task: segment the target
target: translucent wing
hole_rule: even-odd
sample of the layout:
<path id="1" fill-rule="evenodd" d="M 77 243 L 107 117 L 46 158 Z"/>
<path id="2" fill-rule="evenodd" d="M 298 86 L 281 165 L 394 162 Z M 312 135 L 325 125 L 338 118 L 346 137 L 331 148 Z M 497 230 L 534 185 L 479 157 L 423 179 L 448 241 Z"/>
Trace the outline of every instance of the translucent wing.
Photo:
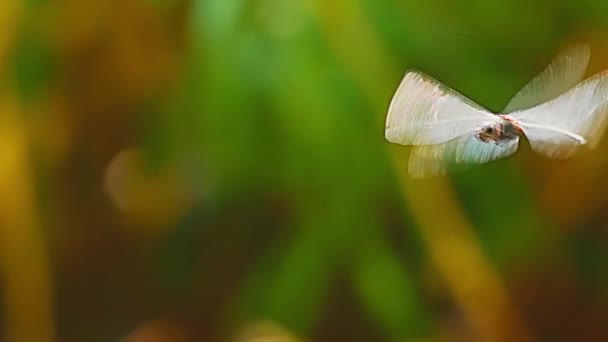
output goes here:
<path id="1" fill-rule="evenodd" d="M 417 71 L 409 71 L 405 76 L 391 102 L 386 121 L 385 137 L 388 141 L 404 145 L 439 144 L 455 138 L 472 131 L 485 122 L 495 122 L 498 118 L 462 95 L 442 84 L 429 76 Z"/>
<path id="2" fill-rule="evenodd" d="M 543 104 L 527 110 L 512 113 L 511 116 L 519 120 L 523 130 L 531 144 L 532 149 L 551 158 L 564 158 L 569 156 L 582 145 L 587 144 L 592 148 L 597 145 L 606 127 L 608 115 L 608 72 L 601 72 L 589 78 L 559 97 Z"/>
<path id="3" fill-rule="evenodd" d="M 499 144 L 486 143 L 479 140 L 471 133 L 466 134 L 441 144 L 431 145 L 416 146 L 412 149 L 409 160 L 408 171 L 411 177 L 417 179 L 444 175 L 450 165 L 454 164 L 459 165 L 481 164 L 506 157 L 514 153 L 518 148 L 519 137 Z"/>
<path id="4" fill-rule="evenodd" d="M 576 44 L 564 50 L 538 75 L 526 85 L 514 96 L 505 109 L 505 113 L 509 113 L 514 111 L 528 109 L 545 102 L 553 99 L 565 93 L 583 79 L 590 57 L 590 49 L 588 45 L 582 44 Z"/>

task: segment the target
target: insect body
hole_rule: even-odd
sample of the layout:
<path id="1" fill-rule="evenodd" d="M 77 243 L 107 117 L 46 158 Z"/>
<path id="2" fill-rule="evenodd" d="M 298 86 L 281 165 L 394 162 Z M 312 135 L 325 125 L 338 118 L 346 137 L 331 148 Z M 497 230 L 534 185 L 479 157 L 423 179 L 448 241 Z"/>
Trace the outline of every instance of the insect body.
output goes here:
<path id="1" fill-rule="evenodd" d="M 517 139 L 521 135 L 523 134 L 523 131 L 516 119 L 514 119 L 505 114 L 499 116 L 504 120 L 497 122 L 486 123 L 475 131 L 475 137 L 485 143 L 493 143 L 498 145 L 504 143 Z"/>
<path id="2" fill-rule="evenodd" d="M 450 88 L 419 71 L 407 72 L 391 102 L 386 121 L 385 138 L 391 142 L 404 145 L 413 145 L 409 163 L 409 173 L 414 178 L 423 178 L 444 174 L 449 164 L 479 164 L 509 156 L 517 150 L 520 136 L 525 135 L 534 151 L 551 158 L 567 158 L 583 146 L 596 147 L 608 123 L 608 73 L 601 72 L 582 81 L 590 56 L 589 47 L 579 44 L 565 50 L 541 73 L 516 94 L 501 114 L 494 114 Z"/>

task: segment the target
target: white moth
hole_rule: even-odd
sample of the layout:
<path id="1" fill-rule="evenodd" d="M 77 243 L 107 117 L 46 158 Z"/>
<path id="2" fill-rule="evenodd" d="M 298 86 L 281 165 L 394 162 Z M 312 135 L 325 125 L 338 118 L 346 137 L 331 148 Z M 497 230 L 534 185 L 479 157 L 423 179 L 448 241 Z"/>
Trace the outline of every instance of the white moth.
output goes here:
<path id="1" fill-rule="evenodd" d="M 527 137 L 533 150 L 551 158 L 561 159 L 569 157 L 582 146 L 595 147 L 599 141 L 608 121 L 608 72 L 601 72 L 582 81 L 589 62 L 590 50 L 587 45 L 577 44 L 563 51 L 537 76 L 519 91 L 508 104 L 503 113 L 494 114 L 455 91 L 419 71 L 411 70 L 406 73 L 391 102 L 386 121 L 385 137 L 390 142 L 405 145 L 414 145 L 411 152 L 408 167 L 411 177 L 419 179 L 445 174 L 448 166 L 452 164 L 479 164 L 506 157 L 516 152 L 521 134 Z"/>

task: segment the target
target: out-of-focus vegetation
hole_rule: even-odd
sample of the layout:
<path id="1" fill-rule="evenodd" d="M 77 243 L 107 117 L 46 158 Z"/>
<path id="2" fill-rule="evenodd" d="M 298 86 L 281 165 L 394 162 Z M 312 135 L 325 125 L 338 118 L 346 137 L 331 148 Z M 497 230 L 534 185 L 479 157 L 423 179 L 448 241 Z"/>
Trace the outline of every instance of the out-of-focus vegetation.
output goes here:
<path id="1" fill-rule="evenodd" d="M 497 113 L 515 93 L 548 63 L 558 50 L 574 42 L 588 42 L 593 50 L 589 74 L 608 67 L 608 2 L 600 0 L 569 1 L 313 0 L 28 0 L 0 1 L 0 334 L 5 341 L 258 341 L 380 341 L 599 341 L 608 338 L 608 146 L 555 163 L 531 152 L 526 142 L 513 157 L 434 180 L 413 182 L 406 176 L 408 147 L 391 146 L 384 141 L 384 116 L 393 93 L 407 68 L 419 68 Z"/>

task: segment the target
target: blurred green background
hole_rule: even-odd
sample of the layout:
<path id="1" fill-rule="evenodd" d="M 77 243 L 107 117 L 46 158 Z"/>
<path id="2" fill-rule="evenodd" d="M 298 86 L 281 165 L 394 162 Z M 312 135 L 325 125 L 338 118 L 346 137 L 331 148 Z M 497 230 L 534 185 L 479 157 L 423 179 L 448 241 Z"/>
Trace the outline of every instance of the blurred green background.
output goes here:
<path id="1" fill-rule="evenodd" d="M 407 68 L 418 68 L 497 113 L 520 88 L 545 67 L 560 49 L 576 42 L 590 43 L 592 54 L 589 75 L 608 67 L 608 2 L 601 0 L 566 1 L 324 0 L 2 0 L 0 8 L 0 340 L 7 341 L 595 341 L 608 340 L 608 145 L 558 163 L 532 153 L 526 141 L 513 157 L 437 179 L 413 183 L 406 174 L 409 148 L 390 145 L 384 139 L 384 119 L 390 100 Z"/>

